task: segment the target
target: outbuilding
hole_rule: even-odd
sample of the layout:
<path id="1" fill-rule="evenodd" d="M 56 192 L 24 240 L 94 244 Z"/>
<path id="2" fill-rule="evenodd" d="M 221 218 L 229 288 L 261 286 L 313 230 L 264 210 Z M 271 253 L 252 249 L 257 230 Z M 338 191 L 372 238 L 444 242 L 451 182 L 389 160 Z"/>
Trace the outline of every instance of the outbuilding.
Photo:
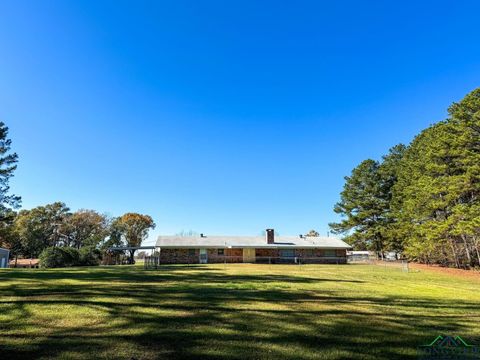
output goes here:
<path id="1" fill-rule="evenodd" d="M 8 249 L 0 248 L 0 268 L 7 268 L 9 264 L 9 256 L 10 252 Z"/>

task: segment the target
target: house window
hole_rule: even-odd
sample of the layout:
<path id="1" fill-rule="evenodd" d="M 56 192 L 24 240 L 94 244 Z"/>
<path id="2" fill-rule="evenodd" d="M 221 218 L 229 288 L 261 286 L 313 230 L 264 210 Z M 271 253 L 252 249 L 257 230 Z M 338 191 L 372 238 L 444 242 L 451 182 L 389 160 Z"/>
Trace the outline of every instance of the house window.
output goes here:
<path id="1" fill-rule="evenodd" d="M 195 249 L 188 249 L 188 255 L 191 256 L 195 256 L 196 254 L 196 253 Z"/>
<path id="2" fill-rule="evenodd" d="M 224 249 L 218 249 L 217 255 L 218 254 L 219 256 L 223 256 L 224 254 Z"/>
<path id="3" fill-rule="evenodd" d="M 295 255 L 295 253 L 293 249 L 283 249 L 285 250 L 280 250 L 280 257 L 294 257 Z"/>
<path id="4" fill-rule="evenodd" d="M 309 249 L 305 250 L 305 257 L 312 257 L 316 256 L 314 254 L 314 250 L 312 249 Z"/>
<path id="5" fill-rule="evenodd" d="M 324 250 L 324 253 L 325 257 L 335 257 L 336 255 L 336 250 L 334 249 L 328 249 Z"/>

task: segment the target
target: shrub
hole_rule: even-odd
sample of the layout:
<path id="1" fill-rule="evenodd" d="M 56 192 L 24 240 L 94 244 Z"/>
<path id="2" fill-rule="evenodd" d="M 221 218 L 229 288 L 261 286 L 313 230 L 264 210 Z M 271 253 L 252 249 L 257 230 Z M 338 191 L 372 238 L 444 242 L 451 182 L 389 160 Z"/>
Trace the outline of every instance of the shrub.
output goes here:
<path id="1" fill-rule="evenodd" d="M 79 251 L 79 253 L 80 265 L 87 266 L 92 266 L 99 265 L 102 259 L 102 254 L 100 250 L 95 248 L 89 247 L 82 247 Z"/>
<path id="2" fill-rule="evenodd" d="M 41 267 L 46 268 L 55 268 L 77 266 L 90 266 L 99 265 L 102 258 L 102 254 L 101 251 L 93 247 L 84 247 L 79 250 L 72 247 L 48 247 L 42 251 L 39 258 Z"/>
<path id="3" fill-rule="evenodd" d="M 48 247 L 42 251 L 39 258 L 40 266 L 44 268 L 54 268 L 76 266 L 80 265 L 80 255 L 78 250 L 74 248 L 70 247 Z"/>

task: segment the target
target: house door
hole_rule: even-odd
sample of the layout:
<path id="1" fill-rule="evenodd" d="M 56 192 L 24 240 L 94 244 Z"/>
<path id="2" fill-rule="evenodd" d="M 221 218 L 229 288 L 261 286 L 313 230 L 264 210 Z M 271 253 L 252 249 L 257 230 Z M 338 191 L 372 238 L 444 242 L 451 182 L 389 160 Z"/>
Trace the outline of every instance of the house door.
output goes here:
<path id="1" fill-rule="evenodd" d="M 199 262 L 202 264 L 206 264 L 208 262 L 208 258 L 207 251 L 206 249 L 200 249 L 199 256 Z"/>
<path id="2" fill-rule="evenodd" d="M 244 248 L 243 251 L 243 262 L 246 263 L 253 263 L 255 262 L 256 252 L 254 248 Z"/>
<path id="3" fill-rule="evenodd" d="M 1 268 L 5 268 L 6 266 L 5 265 L 5 261 L 6 259 L 5 258 L 1 258 L 0 267 Z"/>

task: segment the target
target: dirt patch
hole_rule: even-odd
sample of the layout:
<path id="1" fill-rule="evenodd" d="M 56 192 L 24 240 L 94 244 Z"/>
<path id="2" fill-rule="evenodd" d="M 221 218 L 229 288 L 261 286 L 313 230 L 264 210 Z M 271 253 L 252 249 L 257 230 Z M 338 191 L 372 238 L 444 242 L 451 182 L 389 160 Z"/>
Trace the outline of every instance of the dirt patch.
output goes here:
<path id="1" fill-rule="evenodd" d="M 409 263 L 409 268 L 424 271 L 431 271 L 459 277 L 472 279 L 476 279 L 480 281 L 480 272 L 476 270 L 466 270 L 451 268 L 442 267 L 437 265 L 429 265 L 414 263 Z"/>

